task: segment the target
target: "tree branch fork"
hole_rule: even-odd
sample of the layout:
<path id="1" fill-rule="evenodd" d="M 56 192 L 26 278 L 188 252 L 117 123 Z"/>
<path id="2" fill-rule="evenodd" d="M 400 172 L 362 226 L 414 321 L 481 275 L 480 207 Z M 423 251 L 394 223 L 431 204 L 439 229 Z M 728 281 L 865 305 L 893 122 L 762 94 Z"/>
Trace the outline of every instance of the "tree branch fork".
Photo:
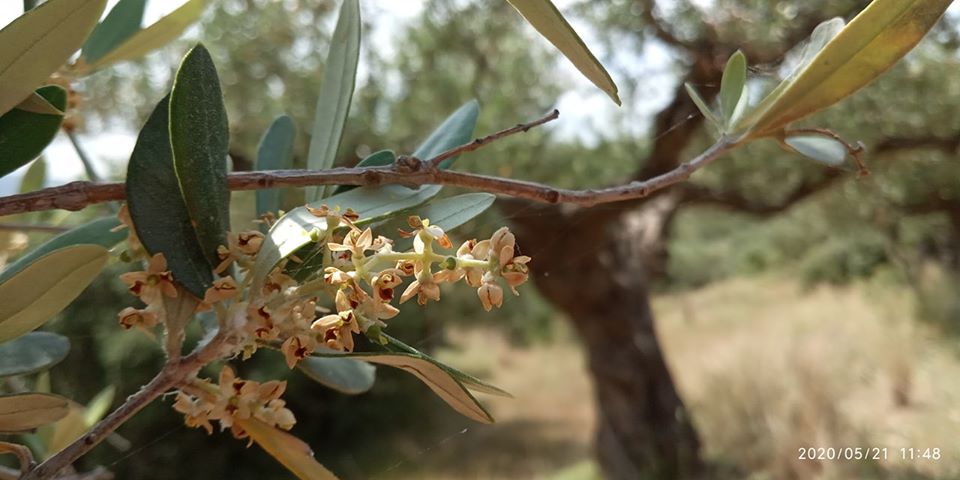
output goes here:
<path id="1" fill-rule="evenodd" d="M 477 150 L 488 144 L 511 135 L 528 131 L 558 118 L 559 112 L 555 109 L 547 115 L 531 122 L 519 124 L 444 152 L 430 159 L 423 160 L 401 155 L 393 165 L 380 167 L 344 167 L 321 170 L 286 170 L 239 172 L 231 173 L 226 180 L 231 191 L 327 185 L 373 186 L 395 184 L 415 188 L 422 185 L 446 185 L 516 197 L 543 203 L 569 203 L 587 207 L 607 203 L 643 198 L 656 191 L 686 180 L 693 172 L 717 159 L 736 145 L 724 137 L 696 157 L 663 174 L 644 180 L 607 188 L 578 190 L 556 188 L 545 184 L 521 180 L 440 169 L 440 163 L 452 157 Z M 0 197 L 0 216 L 56 209 L 76 211 L 98 203 L 124 200 L 126 196 L 124 184 L 77 181 L 32 192 Z"/>

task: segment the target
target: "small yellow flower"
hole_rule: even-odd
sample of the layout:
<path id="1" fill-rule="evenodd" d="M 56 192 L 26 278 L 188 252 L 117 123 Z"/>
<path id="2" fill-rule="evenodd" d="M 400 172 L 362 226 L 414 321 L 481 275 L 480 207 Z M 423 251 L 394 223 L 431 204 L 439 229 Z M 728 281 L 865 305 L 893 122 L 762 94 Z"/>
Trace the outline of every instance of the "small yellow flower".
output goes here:
<path id="1" fill-rule="evenodd" d="M 313 335 L 303 334 L 297 334 L 289 338 L 282 344 L 281 349 L 284 355 L 288 367 L 292 369 L 298 362 L 311 354 L 315 349 L 317 345 L 317 341 Z"/>
<path id="2" fill-rule="evenodd" d="M 478 288 L 477 292 L 484 310 L 489 312 L 495 305 L 498 308 L 502 306 L 503 294 L 501 287 L 491 282 L 484 283 Z"/>
<path id="3" fill-rule="evenodd" d="M 148 309 L 136 309 L 132 307 L 127 307 L 118 314 L 119 322 L 124 329 L 139 328 L 152 335 L 151 331 L 158 323 L 158 316 L 155 312 Z"/>
<path id="4" fill-rule="evenodd" d="M 422 282 L 418 280 L 413 281 L 402 294 L 400 300 L 400 304 L 404 303 L 416 294 L 418 304 L 425 305 L 430 300 L 439 301 L 440 297 L 440 292 L 439 285 L 432 280 L 432 278 Z"/>
<path id="5" fill-rule="evenodd" d="M 228 276 L 214 281 L 213 286 L 206 290 L 203 302 L 209 305 L 215 303 L 234 298 L 238 295 L 238 286 L 232 277 Z"/>
<path id="6" fill-rule="evenodd" d="M 174 298 L 178 295 L 171 273 L 167 269 L 167 263 L 162 253 L 156 253 L 149 262 L 147 271 L 124 273 L 119 278 L 128 285 L 129 291 L 140 298 L 146 305 L 158 308 L 162 308 L 162 300 L 164 296 Z"/>
<path id="7" fill-rule="evenodd" d="M 354 345 L 353 334 L 358 334 L 361 332 L 357 321 L 352 311 L 349 311 L 336 314 L 327 315 L 314 322 L 310 329 L 322 332 L 322 338 L 325 345 L 329 348 L 340 351 L 353 351 Z"/>

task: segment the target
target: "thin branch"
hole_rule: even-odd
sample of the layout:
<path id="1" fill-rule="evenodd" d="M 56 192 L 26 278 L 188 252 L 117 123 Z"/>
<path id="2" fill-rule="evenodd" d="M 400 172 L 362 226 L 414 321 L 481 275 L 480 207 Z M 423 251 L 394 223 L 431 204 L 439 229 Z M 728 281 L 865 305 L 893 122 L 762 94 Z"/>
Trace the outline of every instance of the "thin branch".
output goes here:
<path id="1" fill-rule="evenodd" d="M 44 480 L 54 478 L 59 473 L 104 440 L 126 421 L 164 393 L 180 384 L 203 367 L 221 356 L 230 339 L 221 331 L 208 342 L 186 357 L 174 362 L 168 362 L 156 376 L 136 393 L 127 398 L 123 404 L 98 423 L 87 433 L 79 438 L 62 450 L 22 476 L 20 480 Z"/>
<path id="2" fill-rule="evenodd" d="M 559 111 L 555 109 L 552 112 L 537 120 L 527 123 L 518 124 L 515 126 L 475 140 L 471 143 L 465 144 L 440 154 L 426 162 L 429 167 L 439 167 L 440 163 L 448 159 L 461 154 L 474 151 L 494 141 L 519 133 L 525 133 L 531 129 L 555 120 L 559 117 Z"/>
<path id="3" fill-rule="evenodd" d="M 432 160 L 422 161 L 402 156 L 395 165 L 385 167 L 353 168 L 337 168 L 325 170 L 285 170 L 233 173 L 228 178 L 229 190 L 254 190 L 285 187 L 300 187 L 320 185 L 361 185 L 370 186 L 393 184 L 411 186 L 435 184 L 456 186 L 548 203 L 568 203 L 586 206 L 643 198 L 656 191 L 686 180 L 693 172 L 717 159 L 734 146 L 728 140 L 721 140 L 693 159 L 655 177 L 610 188 L 581 190 L 559 189 L 540 183 L 437 169 L 429 166 Z M 0 198 L 0 216 L 54 209 L 79 210 L 89 205 L 125 199 L 125 189 L 122 183 L 97 184 L 88 182 L 73 182 L 61 186 Z"/>

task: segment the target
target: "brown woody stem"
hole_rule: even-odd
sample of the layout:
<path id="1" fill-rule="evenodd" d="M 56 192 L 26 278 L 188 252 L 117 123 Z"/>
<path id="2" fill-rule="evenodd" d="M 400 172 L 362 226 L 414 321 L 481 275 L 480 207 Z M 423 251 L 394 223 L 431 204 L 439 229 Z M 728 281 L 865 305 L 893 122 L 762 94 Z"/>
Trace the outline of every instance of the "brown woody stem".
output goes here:
<path id="1" fill-rule="evenodd" d="M 55 478 L 62 471 L 105 439 L 130 418 L 167 391 L 178 386 L 206 365 L 222 356 L 224 348 L 228 343 L 229 337 L 221 332 L 189 355 L 177 361 L 168 362 L 156 376 L 136 393 L 127 398 L 123 404 L 98 423 L 87 433 L 21 477 L 20 480 L 46 480 Z"/>

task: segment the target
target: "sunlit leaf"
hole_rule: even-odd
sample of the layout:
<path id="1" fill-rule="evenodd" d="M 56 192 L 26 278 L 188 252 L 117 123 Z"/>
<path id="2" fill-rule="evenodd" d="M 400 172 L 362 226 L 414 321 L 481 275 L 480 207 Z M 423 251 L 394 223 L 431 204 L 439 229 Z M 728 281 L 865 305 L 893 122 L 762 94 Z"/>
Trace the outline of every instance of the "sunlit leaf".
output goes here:
<path id="1" fill-rule="evenodd" d="M 268 425 L 254 418 L 234 420 L 239 425 L 246 431 L 250 438 L 285 467 L 298 478 L 302 480 L 336 480 L 336 476 L 316 461 L 310 448 L 307 444 L 290 434 Z"/>
<path id="2" fill-rule="evenodd" d="M 140 31 L 146 4 L 146 0 L 120 0 L 111 10 L 101 23 L 97 25 L 83 46 L 81 55 L 87 63 L 94 63 L 108 53 L 135 34 Z"/>
<path id="3" fill-rule="evenodd" d="M 324 70 L 319 98 L 316 109 L 307 162 L 307 167 L 316 170 L 333 167 L 350 107 L 355 85 L 360 46 L 361 32 L 360 8 L 358 0 L 343 0 Z M 308 202 L 318 200 L 327 196 L 327 192 L 333 191 L 323 186 L 306 188 L 306 198 Z"/>
<path id="4" fill-rule="evenodd" d="M 284 115 L 275 119 L 263 136 L 259 144 L 256 162 L 256 170 L 279 170 L 292 168 L 293 160 L 293 150 L 296 134 L 296 130 L 293 120 L 288 116 Z M 282 189 L 261 189 L 256 192 L 256 212 L 258 217 L 268 212 L 277 213 L 281 208 L 281 201 Z"/>
<path id="5" fill-rule="evenodd" d="M 4 176 L 37 158 L 52 141 L 58 132 L 63 119 L 63 114 L 49 114 L 30 112 L 19 108 L 15 108 L 0 116 L 0 177 Z M 39 88 L 36 93 L 53 107 L 62 111 L 66 109 L 67 99 L 66 91 L 58 86 L 47 86 Z"/>
<path id="6" fill-rule="evenodd" d="M 0 31 L 0 100 L 0 114 L 6 113 L 26 98 L 64 64 L 81 45 L 96 24 L 106 5 L 106 0 L 49 0 L 40 6 L 25 13 Z"/>
<path id="7" fill-rule="evenodd" d="M 4 282 L 18 272 L 30 265 L 38 259 L 56 250 L 73 245 L 88 244 L 98 245 L 108 249 L 125 239 L 127 235 L 126 231 L 111 231 L 121 224 L 115 217 L 104 217 L 86 223 L 54 237 L 33 249 L 15 261 L 0 273 L 0 283 Z"/>
<path id="8" fill-rule="evenodd" d="M 0 284 L 0 296 L 3 300 L 0 304 L 0 342 L 10 340 L 35 329 L 58 313 L 77 297 L 89 284 L 101 270 L 108 258 L 107 250 L 97 245 L 75 245 L 56 250 L 36 260 Z"/>
<path id="9" fill-rule="evenodd" d="M 459 413 L 478 422 L 489 424 L 494 423 L 494 419 L 471 393 L 447 371 L 431 361 L 416 355 L 401 353 L 382 354 L 378 353 L 355 353 L 350 357 L 361 359 L 367 362 L 389 366 L 403 370 L 415 376 L 425 384 L 439 397 Z"/>
<path id="10" fill-rule="evenodd" d="M 32 332 L 13 340 L 0 344 L 0 377 L 4 377 L 29 374 L 48 369 L 65 358 L 70 349 L 70 344 L 66 337 L 51 332 Z"/>
<path id="11" fill-rule="evenodd" d="M 707 121 L 718 127 L 722 125 L 707 103 L 693 85 L 686 83 L 684 85 L 687 92 L 698 109 Z"/>
<path id="12" fill-rule="evenodd" d="M 609 74 L 550 0 L 508 0 L 529 23 L 543 36 L 562 52 L 585 77 L 609 96 L 618 105 L 622 104 L 618 95 L 618 89 Z"/>
<path id="13" fill-rule="evenodd" d="M 209 0 L 189 0 L 179 8 L 150 26 L 137 32 L 120 45 L 101 57 L 95 62 L 88 64 L 90 71 L 95 70 L 118 62 L 137 59 L 179 38 L 186 29 L 200 18 L 207 5 Z"/>
<path id="14" fill-rule="evenodd" d="M 492 395 L 508 398 L 514 398 L 511 394 L 499 388 L 437 360 L 425 353 L 419 351 L 408 345 L 396 338 L 386 334 L 381 334 L 387 341 L 387 348 L 393 351 L 407 353 L 424 359 L 433 363 L 448 372 L 459 382 L 471 390 Z"/>
<path id="15" fill-rule="evenodd" d="M 216 267 L 220 262 L 217 250 L 219 246 L 227 244 L 226 233 L 230 229 L 229 218 L 230 193 L 227 184 L 227 160 L 229 144 L 229 128 L 219 78 L 213 60 L 203 44 L 193 48 L 184 58 L 176 75 L 169 103 L 169 125 L 174 167 L 184 202 L 200 245 L 211 267 Z"/>
<path id="16" fill-rule="evenodd" d="M 777 132 L 789 124 L 829 106 L 861 89 L 888 69 L 913 48 L 938 21 L 952 0 L 875 0 L 856 17 L 827 44 L 802 72 L 798 75 L 748 121 L 743 122 L 754 138 Z"/>
<path id="17" fill-rule="evenodd" d="M 139 239 L 150 254 L 163 253 L 175 280 L 180 283 L 195 296 L 201 298 L 212 283 L 212 269 L 204 255 L 186 208 L 175 173 L 168 126 L 168 97 L 161 100 L 152 113 L 140 133 L 128 165 L 126 185 L 126 194 L 129 210 Z"/>
<path id="18" fill-rule="evenodd" d="M 784 143 L 802 155 L 823 164 L 836 168 L 841 168 L 849 170 L 855 170 L 854 165 L 847 161 L 848 157 L 847 147 L 840 141 L 827 136 L 808 134 L 786 136 Z"/>
<path id="19" fill-rule="evenodd" d="M 0 396 L 0 432 L 8 433 L 25 432 L 56 421 L 67 415 L 68 411 L 68 400 L 55 395 L 36 393 L 27 393 L 12 395 Z"/>
<path id="20" fill-rule="evenodd" d="M 729 58 L 722 77 L 720 93 L 720 103 L 721 109 L 726 125 L 731 125 L 734 118 L 734 114 L 738 106 L 743 95 L 746 84 L 746 73 L 747 63 L 745 55 L 739 50 Z"/>
<path id="21" fill-rule="evenodd" d="M 376 371 L 375 367 L 364 362 L 347 358 L 308 357 L 298 362 L 297 368 L 312 380 L 330 388 L 346 394 L 356 395 L 368 391 L 375 384 Z"/>

